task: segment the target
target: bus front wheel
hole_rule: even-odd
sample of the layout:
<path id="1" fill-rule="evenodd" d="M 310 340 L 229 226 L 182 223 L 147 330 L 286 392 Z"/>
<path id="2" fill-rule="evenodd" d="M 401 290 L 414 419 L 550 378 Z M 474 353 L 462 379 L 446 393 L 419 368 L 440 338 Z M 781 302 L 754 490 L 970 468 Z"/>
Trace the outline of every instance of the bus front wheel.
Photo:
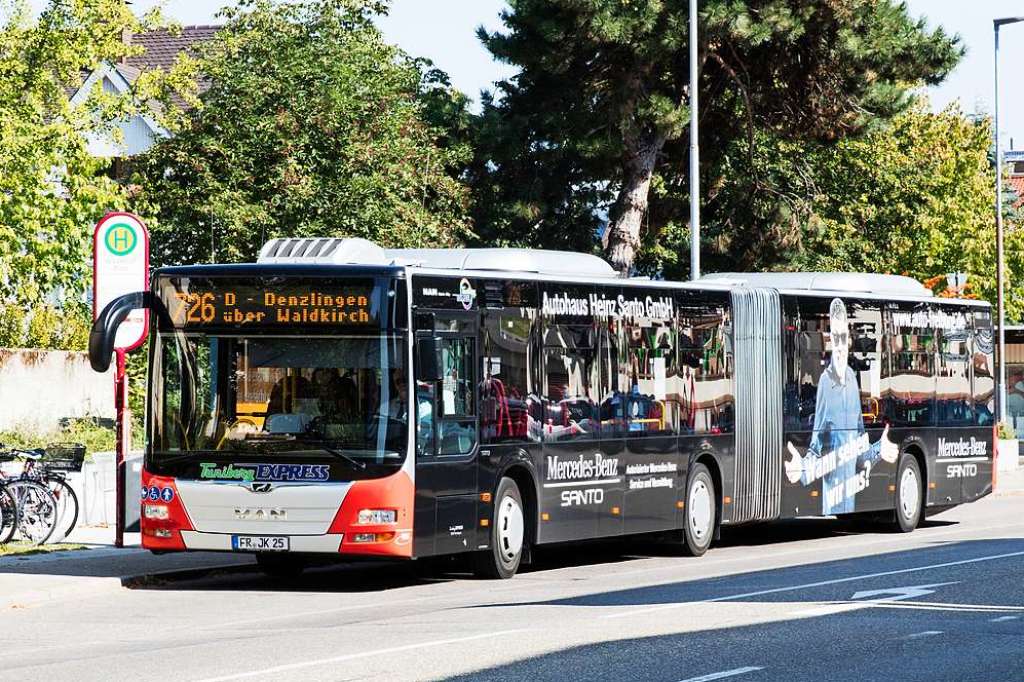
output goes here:
<path id="1" fill-rule="evenodd" d="M 714 534 L 716 519 L 716 490 L 710 473 L 706 466 L 698 463 L 692 466 L 688 475 L 684 508 L 683 538 L 686 552 L 692 556 L 701 556 L 708 550 Z"/>
<path id="2" fill-rule="evenodd" d="M 490 549 L 476 554 L 475 561 L 475 572 L 478 577 L 496 579 L 507 579 L 514 576 L 521 562 L 525 537 L 525 516 L 521 493 L 515 481 L 508 477 L 502 477 L 495 494 L 490 526 Z"/>
<path id="3" fill-rule="evenodd" d="M 913 531 L 917 526 L 921 517 L 923 492 L 922 478 L 918 461 L 914 456 L 908 453 L 903 453 L 900 458 L 897 472 L 894 520 L 893 529 L 899 532 L 907 533 Z"/>

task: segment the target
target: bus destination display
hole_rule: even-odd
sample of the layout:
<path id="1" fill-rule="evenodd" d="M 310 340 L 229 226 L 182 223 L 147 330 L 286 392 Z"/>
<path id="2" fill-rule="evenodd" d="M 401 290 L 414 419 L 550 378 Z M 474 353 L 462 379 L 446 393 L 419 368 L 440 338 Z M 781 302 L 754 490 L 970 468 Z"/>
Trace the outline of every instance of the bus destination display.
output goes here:
<path id="1" fill-rule="evenodd" d="M 292 282 L 264 287 L 246 283 L 218 282 L 213 280 L 177 279 L 166 281 L 161 288 L 161 296 L 172 325 L 177 328 L 191 328 L 211 326 L 239 326 L 254 327 L 294 325 L 299 326 L 368 326 L 377 324 L 377 314 L 374 306 L 372 282 L 345 283 L 327 282 Z"/>

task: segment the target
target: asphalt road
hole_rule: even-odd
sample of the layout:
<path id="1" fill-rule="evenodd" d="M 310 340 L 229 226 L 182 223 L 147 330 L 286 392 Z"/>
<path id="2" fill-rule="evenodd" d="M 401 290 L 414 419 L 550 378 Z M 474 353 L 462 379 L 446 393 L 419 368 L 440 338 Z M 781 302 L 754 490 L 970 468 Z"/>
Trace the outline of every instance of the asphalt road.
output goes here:
<path id="1" fill-rule="evenodd" d="M 455 563 L 414 572 L 406 565 L 360 564 L 319 568 L 292 582 L 280 584 L 248 570 L 146 581 L 112 593 L 0 611 L 0 680 L 305 680 L 406 679 L 527 680 L 604 679 L 661 682 L 800 680 L 1024 680 L 1024 496 L 989 499 L 939 515 L 909 536 L 866 531 L 831 520 L 809 520 L 732 530 L 702 559 L 677 556 L 672 547 L 649 542 L 609 543 L 545 551 L 534 565 L 509 582 L 472 580 Z"/>

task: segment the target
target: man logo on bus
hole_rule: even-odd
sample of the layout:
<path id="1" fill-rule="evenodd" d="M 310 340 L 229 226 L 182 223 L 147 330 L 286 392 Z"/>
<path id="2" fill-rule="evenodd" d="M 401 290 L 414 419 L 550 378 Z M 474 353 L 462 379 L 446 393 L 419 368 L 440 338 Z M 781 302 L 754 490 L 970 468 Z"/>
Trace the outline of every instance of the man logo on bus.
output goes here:
<path id="1" fill-rule="evenodd" d="M 855 512 L 855 495 L 869 485 L 871 468 L 880 458 L 893 464 L 898 458 L 898 446 L 889 440 L 887 424 L 878 442 L 871 444 L 864 427 L 858 383 L 855 373 L 849 366 L 850 331 L 846 306 L 841 299 L 835 297 L 830 304 L 829 319 L 829 335 L 832 347 L 829 365 L 819 378 L 812 436 L 806 453 L 802 456 L 792 443 L 786 443 L 791 458 L 784 463 L 785 473 L 791 483 L 801 482 L 804 487 L 822 479 L 822 514 L 828 515 Z"/>
<path id="2" fill-rule="evenodd" d="M 130 254 L 134 249 L 137 243 L 137 236 L 133 227 L 124 223 L 119 223 L 112 226 L 107 230 L 104 241 L 109 251 L 113 254 L 119 256 L 124 256 Z"/>

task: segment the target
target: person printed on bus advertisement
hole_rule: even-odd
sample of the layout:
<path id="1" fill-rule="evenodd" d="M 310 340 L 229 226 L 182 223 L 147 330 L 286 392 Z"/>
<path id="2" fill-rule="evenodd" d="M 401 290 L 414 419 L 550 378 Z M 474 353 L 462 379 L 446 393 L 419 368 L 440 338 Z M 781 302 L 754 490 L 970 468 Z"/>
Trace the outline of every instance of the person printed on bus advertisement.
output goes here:
<path id="1" fill-rule="evenodd" d="M 830 305 L 829 326 L 832 348 L 829 365 L 819 379 L 812 436 L 807 452 L 802 456 L 792 442 L 786 444 L 791 458 L 783 464 L 789 482 L 810 485 L 820 478 L 823 482 L 822 501 L 824 515 L 854 512 L 854 496 L 869 483 L 870 465 L 880 459 L 895 464 L 899 455 L 898 446 L 889 439 L 889 425 L 885 426 L 879 441 L 871 445 L 865 430 L 857 378 L 849 364 L 850 334 L 846 306 L 840 298 L 834 298 Z M 858 482 L 858 469 L 864 477 Z"/>

